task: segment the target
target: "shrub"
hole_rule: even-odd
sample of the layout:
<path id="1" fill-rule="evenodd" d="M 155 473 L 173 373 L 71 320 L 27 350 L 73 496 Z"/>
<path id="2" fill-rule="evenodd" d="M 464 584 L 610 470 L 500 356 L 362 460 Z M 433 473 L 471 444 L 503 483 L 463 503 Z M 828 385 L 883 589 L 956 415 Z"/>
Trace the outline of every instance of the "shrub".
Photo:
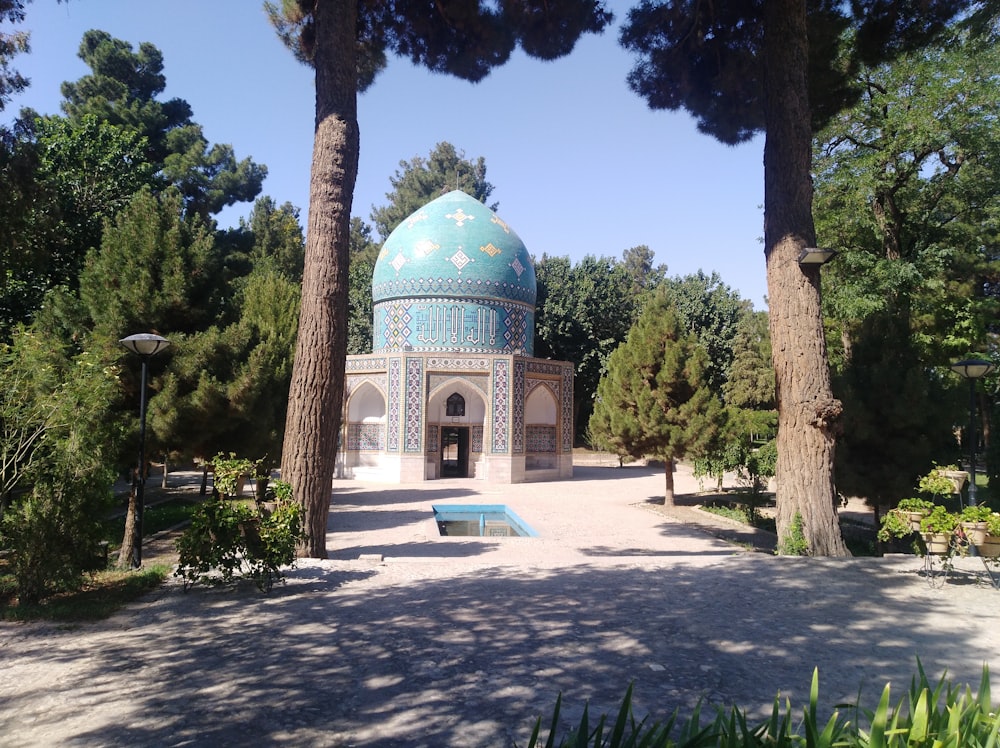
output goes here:
<path id="1" fill-rule="evenodd" d="M 21 604 L 34 604 L 53 593 L 79 587 L 86 572 L 97 571 L 106 564 L 100 544 L 104 536 L 104 529 L 99 519 L 111 504 L 111 493 L 105 481 L 95 485 L 93 480 L 64 478 L 42 479 L 35 482 L 30 492 L 13 503 L 1 522 L 3 543 L 11 552 L 11 566 L 16 594 Z"/>
<path id="2" fill-rule="evenodd" d="M 808 542 L 804 534 L 804 523 L 801 514 L 797 512 L 793 518 L 790 526 L 780 539 L 777 547 L 775 551 L 776 555 L 782 555 L 805 556 L 809 555 L 809 549 Z"/>
<path id="3" fill-rule="evenodd" d="M 221 498 L 207 501 L 194 514 L 191 524 L 177 541 L 179 560 L 175 575 L 184 579 L 186 585 L 201 583 L 212 585 L 228 584 L 239 578 L 250 578 L 261 591 L 269 591 L 275 581 L 284 581 L 281 567 L 292 565 L 295 559 L 296 545 L 303 533 L 299 506 L 291 497 L 291 490 L 287 483 L 274 481 L 275 497 L 285 497 L 273 512 L 262 511 L 247 503 L 231 501 Z"/>

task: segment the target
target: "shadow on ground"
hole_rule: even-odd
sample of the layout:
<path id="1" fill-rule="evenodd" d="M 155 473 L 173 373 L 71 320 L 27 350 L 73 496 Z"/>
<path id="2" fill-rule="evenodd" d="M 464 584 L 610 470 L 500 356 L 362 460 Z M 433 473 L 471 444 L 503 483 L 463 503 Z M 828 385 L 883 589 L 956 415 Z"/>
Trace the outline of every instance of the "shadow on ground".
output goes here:
<path id="1" fill-rule="evenodd" d="M 438 577 L 435 565 L 366 568 L 315 564 L 291 571 L 287 585 L 264 597 L 247 588 L 182 592 L 172 586 L 156 600 L 90 634 L 41 628 L 19 630 L 8 675 L 31 660 L 66 667 L 58 684 L 23 681 L 17 693 L 7 693 L 0 732 L 18 715 L 32 714 L 38 734 L 72 736 L 76 745 L 207 745 L 264 744 L 385 746 L 524 746 L 535 716 L 548 713 L 562 692 L 567 722 L 577 720 L 587 699 L 595 711 L 614 709 L 628 684 L 634 681 L 636 713 L 664 717 L 677 706 L 687 714 L 701 698 L 718 705 L 736 703 L 760 716 L 779 692 L 798 709 L 806 700 L 813 666 L 820 666 L 822 708 L 856 697 L 860 686 L 872 706 L 886 681 L 892 680 L 900 697 L 919 656 L 927 670 L 973 681 L 992 653 L 981 633 L 997 626 L 996 606 L 977 616 L 940 616 L 921 579 L 868 562 L 775 558 L 750 553 L 708 567 L 679 564 L 655 568 L 585 566 L 547 570 L 477 569 Z M 63 711 L 36 712 L 53 687 L 59 689 Z M 953 594 L 992 595 L 996 591 L 956 589 Z"/>

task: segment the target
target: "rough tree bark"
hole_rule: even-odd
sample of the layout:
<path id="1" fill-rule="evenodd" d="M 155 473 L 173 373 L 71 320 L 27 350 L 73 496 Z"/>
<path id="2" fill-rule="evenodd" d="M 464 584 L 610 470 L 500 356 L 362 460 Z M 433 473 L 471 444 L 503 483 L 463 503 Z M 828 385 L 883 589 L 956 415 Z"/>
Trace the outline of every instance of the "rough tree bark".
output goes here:
<path id="1" fill-rule="evenodd" d="M 665 484 L 664 505 L 667 507 L 675 507 L 675 484 L 673 472 L 673 459 L 669 459 L 665 461 Z"/>
<path id="2" fill-rule="evenodd" d="M 804 247 L 815 246 L 815 231 L 812 218 L 811 135 L 807 79 L 808 49 L 805 0 L 765 0 L 764 31 L 765 78 L 765 242 L 770 322 L 778 408 L 777 529 L 780 538 L 787 534 L 796 514 L 801 515 L 810 555 L 833 556 L 849 555 L 837 519 L 833 466 L 836 433 L 842 409 L 841 403 L 833 397 L 822 325 L 819 267 L 800 267 L 796 259 Z"/>
<path id="3" fill-rule="evenodd" d="M 357 0 L 317 0 L 314 13 L 315 33 L 316 116 L 300 318 L 290 391 L 281 469 L 282 478 L 290 483 L 304 511 L 307 539 L 298 554 L 318 558 L 327 558 L 326 535 L 338 436 L 341 424 L 347 341 L 350 212 L 358 167 L 359 131 L 357 120 L 357 67 L 355 59 Z"/>

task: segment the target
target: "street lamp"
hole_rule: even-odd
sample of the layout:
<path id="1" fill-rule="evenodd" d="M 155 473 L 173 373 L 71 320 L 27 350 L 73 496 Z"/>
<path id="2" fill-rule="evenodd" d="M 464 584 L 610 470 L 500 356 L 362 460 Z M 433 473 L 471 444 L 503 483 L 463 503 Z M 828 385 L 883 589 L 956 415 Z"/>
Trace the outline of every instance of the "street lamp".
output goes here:
<path id="1" fill-rule="evenodd" d="M 976 425 L 975 415 L 976 411 L 975 390 L 975 381 L 991 372 L 995 366 L 990 362 L 980 359 L 966 359 L 951 365 L 951 369 L 969 381 L 970 389 L 970 418 L 968 435 L 970 454 L 970 477 L 968 495 L 969 506 L 976 506 Z"/>
<path id="2" fill-rule="evenodd" d="M 133 524 L 133 543 L 132 568 L 140 568 L 142 564 L 142 526 L 144 506 L 144 484 L 145 443 L 147 372 L 149 359 L 168 346 L 169 341 L 158 335 L 147 333 L 130 335 L 118 341 L 126 348 L 140 357 L 141 365 L 139 450 L 138 455 L 138 468 L 133 479 L 133 485 L 135 493 L 135 520 Z"/>

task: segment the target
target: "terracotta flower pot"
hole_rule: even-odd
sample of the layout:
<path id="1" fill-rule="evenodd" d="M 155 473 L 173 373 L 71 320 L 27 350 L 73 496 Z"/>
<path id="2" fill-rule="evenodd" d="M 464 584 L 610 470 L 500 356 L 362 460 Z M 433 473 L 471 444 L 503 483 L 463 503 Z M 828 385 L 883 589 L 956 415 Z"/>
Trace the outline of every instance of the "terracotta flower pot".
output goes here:
<path id="1" fill-rule="evenodd" d="M 986 534 L 986 521 L 978 522 L 963 522 L 962 527 L 968 540 L 972 545 L 979 546 L 985 542 Z"/>
<path id="2" fill-rule="evenodd" d="M 987 534 L 982 543 L 977 545 L 977 551 L 981 557 L 990 558 L 995 558 L 1000 557 L 1000 536 L 995 536 Z"/>
<path id="3" fill-rule="evenodd" d="M 924 533 L 923 537 L 928 553 L 936 555 L 944 555 L 948 553 L 950 547 L 951 535 L 946 533 Z"/>

